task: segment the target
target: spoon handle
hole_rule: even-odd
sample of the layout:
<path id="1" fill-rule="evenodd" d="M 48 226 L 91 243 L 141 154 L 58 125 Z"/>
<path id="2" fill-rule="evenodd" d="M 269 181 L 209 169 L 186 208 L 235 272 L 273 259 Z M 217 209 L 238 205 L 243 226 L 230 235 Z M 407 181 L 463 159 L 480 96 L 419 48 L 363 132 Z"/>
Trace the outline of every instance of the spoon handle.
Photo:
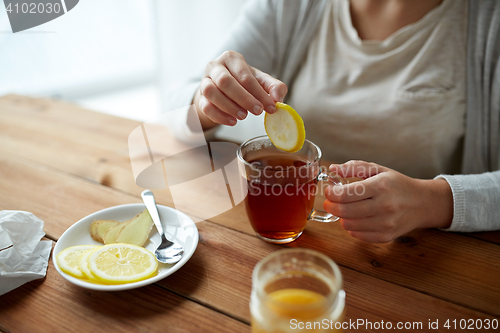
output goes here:
<path id="1" fill-rule="evenodd" d="M 155 199 L 153 193 L 149 190 L 144 190 L 141 194 L 141 196 L 149 212 L 151 217 L 154 222 L 157 229 L 160 235 L 163 237 L 164 233 L 156 205 Z"/>

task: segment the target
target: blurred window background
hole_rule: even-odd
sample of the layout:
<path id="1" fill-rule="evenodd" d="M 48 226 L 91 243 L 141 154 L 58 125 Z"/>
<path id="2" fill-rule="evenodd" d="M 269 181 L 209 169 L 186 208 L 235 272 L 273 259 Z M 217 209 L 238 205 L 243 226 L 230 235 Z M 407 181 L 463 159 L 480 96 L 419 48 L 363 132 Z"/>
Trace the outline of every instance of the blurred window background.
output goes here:
<path id="1" fill-rule="evenodd" d="M 41 97 L 49 97 L 74 102 L 85 108 L 141 121 L 149 120 L 162 112 L 162 91 L 172 84 L 200 74 L 208 61 L 217 56 L 220 45 L 246 0 L 81 0 L 75 8 L 59 18 L 28 30 L 12 34 L 4 6 L 0 11 L 0 95 L 12 93 Z M 263 133 L 262 118 L 252 116 L 232 128 L 222 128 L 218 137 L 236 141 L 241 141 Z"/>

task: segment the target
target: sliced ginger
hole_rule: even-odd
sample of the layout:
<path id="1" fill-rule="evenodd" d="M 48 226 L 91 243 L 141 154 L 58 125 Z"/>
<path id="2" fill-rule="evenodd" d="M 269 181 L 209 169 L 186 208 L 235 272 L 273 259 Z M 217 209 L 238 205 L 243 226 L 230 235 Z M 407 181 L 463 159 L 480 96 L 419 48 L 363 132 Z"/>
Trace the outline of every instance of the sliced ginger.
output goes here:
<path id="1" fill-rule="evenodd" d="M 115 243 L 123 243 L 135 245 L 139 246 L 143 246 L 146 242 L 148 238 L 153 225 L 153 221 L 148 211 L 144 210 L 130 221 L 119 233 L 116 238 Z"/>
<path id="2" fill-rule="evenodd" d="M 116 239 L 121 230 L 127 226 L 132 220 L 127 220 L 129 221 L 122 222 L 115 226 L 111 228 L 104 234 L 103 241 L 104 244 L 109 244 L 116 243 Z"/>
<path id="3" fill-rule="evenodd" d="M 119 221 L 111 220 L 95 220 L 91 225 L 90 232 L 93 239 L 99 242 L 103 242 L 103 238 L 105 233 L 111 228 L 119 224 L 120 223 Z"/>
<path id="4" fill-rule="evenodd" d="M 149 235 L 152 228 L 153 222 L 148 211 L 144 210 L 133 218 L 123 222 L 112 220 L 97 220 L 92 223 L 90 229 L 91 236 L 95 240 L 105 244 L 122 243 L 130 244 L 139 246 L 143 246 L 149 238 Z"/>

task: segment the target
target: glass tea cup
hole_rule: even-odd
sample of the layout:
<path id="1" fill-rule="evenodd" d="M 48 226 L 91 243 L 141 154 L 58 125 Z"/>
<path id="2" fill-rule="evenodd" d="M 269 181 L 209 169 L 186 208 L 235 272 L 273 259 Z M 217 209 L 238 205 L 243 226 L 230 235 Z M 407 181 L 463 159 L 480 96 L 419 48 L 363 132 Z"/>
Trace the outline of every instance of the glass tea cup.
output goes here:
<path id="1" fill-rule="evenodd" d="M 331 222 L 337 221 L 338 217 L 328 213 L 314 209 L 314 202 L 318 188 L 317 183 L 321 180 L 333 185 L 343 184 L 343 180 L 337 176 L 329 176 L 320 166 L 321 152 L 320 148 L 309 140 L 305 140 L 303 147 L 298 151 L 294 153 L 285 152 L 275 147 L 266 135 L 248 140 L 239 146 L 237 151 L 238 163 L 240 178 L 248 192 L 245 198 L 245 205 L 248 217 L 252 226 L 258 237 L 268 242 L 282 244 L 292 242 L 300 236 L 308 221 Z"/>
<path id="2" fill-rule="evenodd" d="M 288 249 L 277 251 L 263 259 L 255 266 L 252 277 L 252 288 L 250 305 L 252 333 L 284 333 L 301 331 L 314 332 L 341 332 L 342 322 L 344 318 L 345 300 L 345 293 L 342 287 L 342 277 L 338 266 L 329 258 L 325 255 L 309 249 Z M 308 327 L 314 329 L 304 329 Z"/>

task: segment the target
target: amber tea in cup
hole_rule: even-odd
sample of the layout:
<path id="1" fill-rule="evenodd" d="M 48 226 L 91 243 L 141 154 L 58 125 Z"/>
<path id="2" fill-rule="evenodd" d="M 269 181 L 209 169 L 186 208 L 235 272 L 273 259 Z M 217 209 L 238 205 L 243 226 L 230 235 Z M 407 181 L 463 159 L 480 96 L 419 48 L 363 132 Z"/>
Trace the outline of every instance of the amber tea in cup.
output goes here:
<path id="1" fill-rule="evenodd" d="M 324 222 L 332 222 L 339 219 L 329 213 L 314 210 L 314 202 L 318 188 L 318 180 L 326 180 L 333 184 L 340 184 L 340 180 L 323 173 L 320 167 L 321 149 L 307 139 L 302 149 L 294 153 L 285 152 L 274 147 L 267 136 L 262 136 L 247 141 L 240 146 L 237 153 L 241 179 L 245 183 L 248 192 L 245 198 L 245 207 L 251 224 L 254 230 L 261 239 L 273 243 L 288 243 L 298 238 L 302 233 L 309 219 Z"/>

